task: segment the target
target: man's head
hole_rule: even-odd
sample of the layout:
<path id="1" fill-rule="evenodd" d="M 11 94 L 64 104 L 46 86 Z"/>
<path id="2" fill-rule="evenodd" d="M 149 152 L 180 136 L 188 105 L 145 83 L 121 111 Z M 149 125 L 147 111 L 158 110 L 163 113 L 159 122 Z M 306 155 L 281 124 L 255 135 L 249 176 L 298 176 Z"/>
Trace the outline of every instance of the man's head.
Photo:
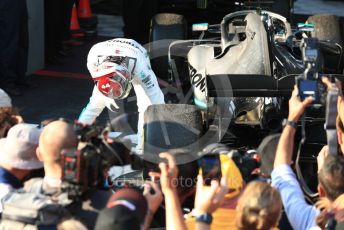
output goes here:
<path id="1" fill-rule="evenodd" d="M 0 108 L 12 107 L 12 103 L 11 99 L 7 93 L 1 89 L 0 90 Z"/>
<path id="2" fill-rule="evenodd" d="M 245 230 L 248 229 L 271 229 L 277 226 L 279 220 L 281 216 L 282 206 L 282 201 L 279 192 L 268 184 L 263 182 L 257 181 L 253 181 L 248 184 L 240 198 L 237 205 L 236 210 L 237 210 L 236 223 L 237 229 Z"/>
<path id="3" fill-rule="evenodd" d="M 60 174 L 59 177 L 61 177 L 60 156 L 62 150 L 70 148 L 76 148 L 78 143 L 77 138 L 72 125 L 66 122 L 61 120 L 57 120 L 52 122 L 45 126 L 39 139 L 39 145 L 37 149 L 37 154 L 39 159 L 43 162 L 45 170 L 46 175 L 52 174 L 53 175 Z"/>
<path id="4" fill-rule="evenodd" d="M 111 196 L 105 208 L 99 213 L 96 224 L 95 228 L 96 230 L 119 229 L 142 229 L 148 209 L 148 204 L 146 199 L 140 191 L 133 189 L 121 189 Z"/>
<path id="5" fill-rule="evenodd" d="M 98 89 L 103 95 L 112 99 L 121 99 L 127 97 L 132 87 L 131 83 L 132 77 L 130 72 L 127 67 L 118 61 L 116 56 L 98 56 L 96 61 L 89 57 L 88 63 L 87 65 L 91 75 Z"/>
<path id="6" fill-rule="evenodd" d="M 0 89 L 0 138 L 5 137 L 6 137 L 8 130 L 14 125 L 18 123 L 18 115 L 17 109 L 12 106 L 11 98 L 9 97 L 7 93 Z"/>
<path id="7" fill-rule="evenodd" d="M 7 133 L 12 126 L 20 122 L 21 120 L 21 118 L 18 113 L 16 108 L 12 107 L 0 107 L 0 138 L 6 137 Z"/>
<path id="8" fill-rule="evenodd" d="M 318 188 L 319 192 L 319 195 L 323 197 L 326 196 L 329 200 L 333 201 L 340 195 L 344 193 L 344 158 L 341 156 L 328 155 L 325 159 L 324 163 L 318 175 L 319 184 Z"/>
<path id="9" fill-rule="evenodd" d="M 25 171 L 25 173 L 20 173 L 21 176 L 17 176 L 19 180 L 26 176 L 32 170 L 38 169 L 43 167 L 42 163 L 37 159 L 36 153 L 36 149 L 38 144 L 38 140 L 41 133 L 37 126 L 28 124 L 21 123 L 14 126 L 10 129 L 6 138 L 0 139 L 0 164 L 8 170 L 17 172 L 21 171 Z"/>

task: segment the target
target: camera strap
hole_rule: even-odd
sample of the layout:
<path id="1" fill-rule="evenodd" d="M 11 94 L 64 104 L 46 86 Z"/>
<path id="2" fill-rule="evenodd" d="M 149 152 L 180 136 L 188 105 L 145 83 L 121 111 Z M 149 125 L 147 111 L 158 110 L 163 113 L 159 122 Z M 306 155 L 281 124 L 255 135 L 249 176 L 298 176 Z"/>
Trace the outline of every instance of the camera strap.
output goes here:
<path id="1" fill-rule="evenodd" d="M 328 92 L 326 102 L 326 119 L 324 127 L 326 131 L 327 135 L 327 143 L 329 147 L 329 154 L 337 154 L 338 148 L 338 144 L 336 126 L 337 111 L 338 89 L 334 84 Z M 311 198 L 315 198 L 318 194 L 313 192 L 308 186 L 302 174 L 300 166 L 300 158 L 302 146 L 306 140 L 306 132 L 305 128 L 306 126 L 305 115 L 303 115 L 301 119 L 301 134 L 302 138 L 299 144 L 296 158 L 295 167 L 296 173 L 299 180 L 302 188 L 306 195 Z"/>
<path id="2" fill-rule="evenodd" d="M 313 199 L 317 197 L 318 195 L 318 194 L 313 192 L 309 187 L 304 178 L 300 167 L 300 159 L 301 151 L 302 147 L 306 140 L 306 132 L 305 128 L 306 124 L 305 115 L 303 115 L 300 120 L 301 120 L 301 139 L 299 144 L 298 147 L 295 164 L 295 169 L 297 177 L 299 180 L 301 187 L 304 192 L 308 197 Z"/>
<path id="3" fill-rule="evenodd" d="M 338 143 L 336 127 L 336 120 L 338 112 L 337 110 L 338 90 L 338 89 L 334 83 L 333 82 L 331 89 L 330 88 L 327 95 L 326 104 L 326 119 L 324 127 L 326 131 L 327 137 L 327 142 L 329 149 L 329 154 L 334 155 L 338 154 Z"/>

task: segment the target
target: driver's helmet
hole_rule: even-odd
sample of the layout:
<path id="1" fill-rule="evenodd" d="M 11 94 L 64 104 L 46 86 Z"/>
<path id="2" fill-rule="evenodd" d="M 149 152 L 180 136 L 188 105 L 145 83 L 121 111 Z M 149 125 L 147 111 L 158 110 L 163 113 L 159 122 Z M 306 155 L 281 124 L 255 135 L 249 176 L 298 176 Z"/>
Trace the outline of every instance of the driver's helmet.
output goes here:
<path id="1" fill-rule="evenodd" d="M 93 79 L 99 91 L 105 96 L 112 99 L 122 99 L 127 97 L 132 87 L 131 81 L 132 77 L 128 69 L 123 65 L 111 62 L 104 62 L 98 66 L 96 71 L 90 71 Z"/>

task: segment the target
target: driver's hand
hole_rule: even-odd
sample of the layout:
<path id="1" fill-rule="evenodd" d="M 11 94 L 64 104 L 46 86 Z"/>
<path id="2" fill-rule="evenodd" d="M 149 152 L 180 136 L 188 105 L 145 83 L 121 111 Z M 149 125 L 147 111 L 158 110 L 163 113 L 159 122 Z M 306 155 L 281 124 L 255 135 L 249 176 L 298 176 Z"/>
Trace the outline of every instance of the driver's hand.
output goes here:
<path id="1" fill-rule="evenodd" d="M 307 97 L 304 101 L 300 101 L 300 99 L 298 95 L 299 94 L 297 86 L 295 84 L 291 97 L 289 101 L 289 111 L 288 120 L 292 121 L 297 122 L 304 112 L 306 107 L 310 104 L 311 104 L 314 99 L 313 97 Z"/>

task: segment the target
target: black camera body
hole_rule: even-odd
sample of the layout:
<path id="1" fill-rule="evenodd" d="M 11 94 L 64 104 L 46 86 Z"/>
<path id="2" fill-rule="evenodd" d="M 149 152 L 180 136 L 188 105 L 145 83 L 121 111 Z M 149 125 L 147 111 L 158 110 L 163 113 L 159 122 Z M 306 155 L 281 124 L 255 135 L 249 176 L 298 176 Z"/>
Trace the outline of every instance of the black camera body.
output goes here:
<path id="1" fill-rule="evenodd" d="M 245 182 L 249 182 L 257 178 L 259 174 L 254 174 L 255 171 L 260 168 L 260 160 L 258 156 L 258 154 L 256 150 L 231 150 L 228 154 L 229 157 L 233 160 L 240 171 L 243 178 Z"/>
<path id="2" fill-rule="evenodd" d="M 62 179 L 63 183 L 62 188 L 63 191 L 68 193 L 70 199 L 79 200 L 84 198 L 90 192 L 96 189 L 106 189 L 106 185 L 108 184 L 107 170 L 118 162 L 118 158 L 122 158 L 119 153 L 121 150 L 121 143 L 115 142 L 112 145 L 107 143 L 104 136 L 106 131 L 105 127 L 94 125 L 87 126 L 75 124 L 74 129 L 80 145 L 85 145 L 80 150 L 74 149 L 64 149 L 61 153 L 60 163 L 63 171 Z"/>
<path id="3" fill-rule="evenodd" d="M 101 187 L 104 182 L 105 178 L 102 174 L 102 170 L 103 160 L 101 156 L 94 151 L 86 148 L 81 149 L 83 150 L 71 149 L 67 149 L 62 151 L 61 156 L 61 163 L 63 167 L 63 190 L 68 193 L 69 197 L 73 199 L 76 199 L 83 196 L 87 192 L 92 189 Z"/>

